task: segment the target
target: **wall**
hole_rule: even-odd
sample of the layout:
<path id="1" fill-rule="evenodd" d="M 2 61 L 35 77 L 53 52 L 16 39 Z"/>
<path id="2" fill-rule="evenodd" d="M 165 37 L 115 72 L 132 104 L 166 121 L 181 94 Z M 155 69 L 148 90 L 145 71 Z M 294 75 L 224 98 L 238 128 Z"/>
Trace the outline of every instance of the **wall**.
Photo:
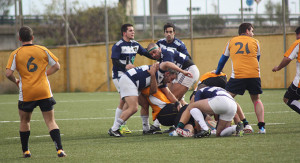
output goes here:
<path id="1" fill-rule="evenodd" d="M 70 92 L 82 91 L 85 92 L 108 91 L 107 84 L 107 75 L 111 76 L 112 63 L 109 57 L 109 74 L 107 74 L 106 66 L 106 50 L 105 45 L 86 45 L 88 46 L 70 47 L 69 53 L 70 59 Z M 279 64 L 283 57 L 283 35 L 268 35 L 264 36 L 253 36 L 260 41 L 261 49 L 262 54 L 260 60 L 262 84 L 262 88 L 284 88 L 284 70 L 275 73 L 271 71 L 274 66 Z M 202 38 L 194 39 L 194 46 L 193 61 L 198 66 L 201 75 L 216 68 L 220 57 L 224 49 L 227 42 L 232 37 L 220 37 L 218 38 Z M 61 66 L 61 70 L 49 77 L 49 78 L 53 92 L 63 92 L 67 90 L 66 51 L 65 47 L 59 47 L 52 49 L 50 49 L 59 59 Z M 0 51 L 0 66 L 1 70 L 0 81 L 0 93 L 5 93 L 16 92 L 17 88 L 5 78 L 5 69 L 9 55 L 11 51 Z M 296 68 L 295 61 L 292 61 L 287 67 L 287 87 L 291 83 L 296 72 Z M 153 64 L 155 62 L 143 56 L 137 55 L 135 62 L 136 66 Z M 229 59 L 224 68 L 224 72 L 230 77 L 231 71 L 231 62 Z M 295 40 L 294 34 L 289 34 L 287 37 L 287 49 Z M 190 53 L 191 44 L 189 39 L 183 39 Z M 140 43 L 143 47 L 147 46 L 150 40 L 140 41 Z M 111 79 L 110 87 L 111 92 L 116 90 Z M 109 52 L 111 52 L 111 48 L 113 44 L 109 44 Z"/>

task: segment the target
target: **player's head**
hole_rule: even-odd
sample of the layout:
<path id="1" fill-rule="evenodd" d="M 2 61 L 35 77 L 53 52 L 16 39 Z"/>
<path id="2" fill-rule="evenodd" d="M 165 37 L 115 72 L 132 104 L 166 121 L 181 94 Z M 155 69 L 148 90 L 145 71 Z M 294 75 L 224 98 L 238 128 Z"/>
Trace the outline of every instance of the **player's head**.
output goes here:
<path id="1" fill-rule="evenodd" d="M 127 40 L 124 41 L 128 41 L 134 39 L 134 34 L 135 34 L 133 25 L 131 24 L 123 24 L 121 28 L 121 36 Z"/>
<path id="2" fill-rule="evenodd" d="M 296 36 L 297 41 L 299 38 L 300 40 L 300 26 L 295 30 Z"/>
<path id="3" fill-rule="evenodd" d="M 154 43 L 150 43 L 147 48 L 148 53 L 152 56 L 152 58 L 156 59 L 157 60 L 161 58 L 161 50 L 158 46 L 158 45 Z"/>
<path id="4" fill-rule="evenodd" d="M 166 23 L 164 26 L 164 34 L 167 41 L 168 42 L 172 42 L 174 40 L 175 34 L 175 25 L 171 23 Z"/>
<path id="5" fill-rule="evenodd" d="M 178 72 L 175 70 L 168 68 L 169 69 L 165 72 L 164 77 L 164 83 L 169 83 L 173 81 L 173 80 L 177 78 Z"/>
<path id="6" fill-rule="evenodd" d="M 252 37 L 254 35 L 253 32 L 254 27 L 253 26 L 251 23 L 242 23 L 239 27 L 238 34 L 241 35 L 246 35 Z"/>
<path id="7" fill-rule="evenodd" d="M 22 26 L 19 31 L 19 37 L 20 41 L 25 42 L 27 42 L 33 40 L 33 31 L 30 27 L 26 26 Z"/>

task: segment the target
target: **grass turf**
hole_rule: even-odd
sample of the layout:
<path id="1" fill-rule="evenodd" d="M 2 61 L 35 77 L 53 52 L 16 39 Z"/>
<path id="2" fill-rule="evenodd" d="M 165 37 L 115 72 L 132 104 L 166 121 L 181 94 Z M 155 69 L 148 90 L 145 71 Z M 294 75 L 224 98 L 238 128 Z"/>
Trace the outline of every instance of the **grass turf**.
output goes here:
<path id="1" fill-rule="evenodd" d="M 299 115 L 286 106 L 281 100 L 286 90 L 265 90 L 261 97 L 265 109 L 266 135 L 257 134 L 258 129 L 256 125 L 257 121 L 251 100 L 247 93 L 243 96 L 237 96 L 236 99 L 240 104 L 244 112 L 247 119 L 254 129 L 255 133 L 249 134 L 245 134 L 244 137 L 232 137 L 218 138 L 214 137 L 197 139 L 193 138 L 169 137 L 168 134 L 154 135 L 142 135 L 142 128 L 141 119 L 138 112 L 128 120 L 127 124 L 134 133 L 126 135 L 122 138 L 111 137 L 106 133 L 113 123 L 115 110 L 119 100 L 119 95 L 115 92 L 87 93 L 57 93 L 53 95 L 57 102 L 55 106 L 55 117 L 61 131 L 63 147 L 68 156 L 65 158 L 57 158 L 55 148 L 42 117 L 40 110 L 36 108 L 32 115 L 31 130 L 31 134 L 29 142 L 29 147 L 33 156 L 26 159 L 22 158 L 21 146 L 19 136 L 19 120 L 17 106 L 18 95 L 0 95 L 0 162 L 101 162 L 200 162 L 300 162 L 299 150 L 300 142 L 300 128 Z M 190 91 L 185 99 L 188 99 Z M 163 126 L 162 129 L 169 128 Z"/>

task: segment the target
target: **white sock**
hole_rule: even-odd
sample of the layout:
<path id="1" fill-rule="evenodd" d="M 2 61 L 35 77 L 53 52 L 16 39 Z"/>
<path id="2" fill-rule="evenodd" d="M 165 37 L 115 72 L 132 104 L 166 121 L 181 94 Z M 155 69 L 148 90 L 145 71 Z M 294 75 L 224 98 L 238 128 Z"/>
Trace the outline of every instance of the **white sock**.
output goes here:
<path id="1" fill-rule="evenodd" d="M 149 116 L 141 116 L 142 119 L 143 131 L 149 131 L 150 129 L 149 120 Z"/>
<path id="2" fill-rule="evenodd" d="M 116 108 L 115 114 L 115 118 L 114 123 L 119 119 L 117 118 L 120 118 L 121 113 L 122 115 L 122 110 L 120 108 Z"/>
<path id="3" fill-rule="evenodd" d="M 118 118 L 114 123 L 112 127 L 112 130 L 115 131 L 119 129 L 120 127 L 124 122 L 125 121 L 120 118 Z"/>
<path id="4" fill-rule="evenodd" d="M 161 124 L 160 123 L 158 120 L 159 119 L 156 119 L 153 124 L 153 126 L 158 127 L 160 127 Z"/>
<path id="5" fill-rule="evenodd" d="M 194 108 L 190 110 L 190 113 L 193 117 L 199 124 L 201 126 L 201 130 L 202 129 L 207 131 L 209 129 L 204 119 L 202 112 L 197 108 Z"/>
<path id="6" fill-rule="evenodd" d="M 220 134 L 220 136 L 224 137 L 225 136 L 231 136 L 233 133 L 234 135 L 234 133 L 236 130 L 237 125 L 233 125 L 233 126 L 228 127 L 223 130 Z"/>

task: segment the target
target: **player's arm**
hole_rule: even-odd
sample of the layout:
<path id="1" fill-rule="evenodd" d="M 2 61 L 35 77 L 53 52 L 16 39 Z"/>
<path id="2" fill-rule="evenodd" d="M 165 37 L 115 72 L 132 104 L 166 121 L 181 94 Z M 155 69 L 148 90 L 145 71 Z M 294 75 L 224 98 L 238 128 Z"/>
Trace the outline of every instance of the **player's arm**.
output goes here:
<path id="1" fill-rule="evenodd" d="M 147 70 L 150 75 L 150 88 L 149 95 L 155 94 L 157 91 L 158 86 L 157 84 L 156 77 L 156 73 L 158 69 L 158 63 L 154 63 L 150 68 L 151 69 Z"/>
<path id="2" fill-rule="evenodd" d="M 155 60 L 148 52 L 147 50 L 140 45 L 139 44 L 138 54 L 141 54 L 139 55 L 144 56 L 150 59 Z"/>
<path id="3" fill-rule="evenodd" d="M 218 66 L 215 72 L 215 74 L 220 74 L 220 73 L 224 67 L 226 62 L 227 62 L 227 61 L 229 57 L 229 56 L 222 55 L 218 63 Z"/>
<path id="4" fill-rule="evenodd" d="M 190 72 L 183 70 L 173 63 L 171 62 L 162 62 L 160 65 L 160 69 L 164 70 L 162 71 L 167 71 L 169 68 L 177 71 L 185 75 L 186 76 L 190 77 L 191 79 L 193 76 Z"/>
<path id="5" fill-rule="evenodd" d="M 46 74 L 47 72 L 47 76 L 49 76 L 53 74 L 59 70 L 60 69 L 60 65 L 57 61 L 56 64 L 52 65 L 49 69 L 48 68 Z"/>
<path id="6" fill-rule="evenodd" d="M 178 110 L 181 108 L 181 104 L 180 103 L 174 95 L 169 89 L 168 87 L 162 87 L 164 88 L 160 88 L 163 93 L 165 94 L 168 99 L 168 101 L 169 99 L 171 103 L 174 103 Z"/>
<path id="7" fill-rule="evenodd" d="M 6 71 L 6 76 L 7 78 L 18 86 L 19 82 L 19 79 L 16 79 L 13 73 L 14 71 L 10 69 L 7 68 Z"/>
<path id="8" fill-rule="evenodd" d="M 274 67 L 272 70 L 274 72 L 281 70 L 283 68 L 289 64 L 292 60 L 290 58 L 286 57 L 284 57 L 279 65 Z"/>
<path id="9" fill-rule="evenodd" d="M 178 51 L 186 55 L 191 59 L 192 59 L 192 58 L 188 52 L 186 47 L 183 43 L 179 46 Z"/>

